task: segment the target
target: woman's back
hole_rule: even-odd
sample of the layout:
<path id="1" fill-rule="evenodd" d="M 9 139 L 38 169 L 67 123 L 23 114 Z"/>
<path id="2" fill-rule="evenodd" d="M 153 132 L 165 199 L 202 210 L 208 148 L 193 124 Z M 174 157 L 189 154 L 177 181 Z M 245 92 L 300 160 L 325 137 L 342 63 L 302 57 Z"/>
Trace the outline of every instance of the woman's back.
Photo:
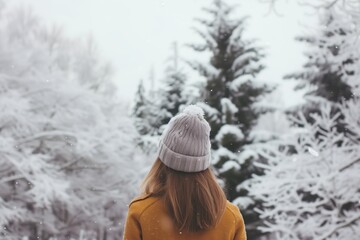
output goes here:
<path id="1" fill-rule="evenodd" d="M 178 230 L 167 212 L 163 198 L 159 197 L 149 197 L 137 198 L 130 203 L 124 238 L 126 240 L 136 240 L 140 239 L 145 240 L 178 240 L 176 239 L 192 240 L 245 240 L 246 236 L 244 222 L 239 210 L 236 206 L 229 202 L 226 203 L 226 208 L 217 225 L 207 230 L 198 232 L 182 232 Z"/>
<path id="2" fill-rule="evenodd" d="M 134 200 L 130 205 L 125 227 L 124 240 L 174 240 L 179 239 L 192 240 L 246 240 L 245 228 L 243 219 L 238 208 L 226 200 L 225 194 L 210 167 L 211 149 L 210 133 L 211 129 L 209 123 L 205 120 L 203 110 L 195 105 L 191 105 L 184 108 L 183 112 L 171 118 L 160 139 L 157 154 L 157 158 L 143 182 L 143 189 L 140 195 L 145 197 Z"/>

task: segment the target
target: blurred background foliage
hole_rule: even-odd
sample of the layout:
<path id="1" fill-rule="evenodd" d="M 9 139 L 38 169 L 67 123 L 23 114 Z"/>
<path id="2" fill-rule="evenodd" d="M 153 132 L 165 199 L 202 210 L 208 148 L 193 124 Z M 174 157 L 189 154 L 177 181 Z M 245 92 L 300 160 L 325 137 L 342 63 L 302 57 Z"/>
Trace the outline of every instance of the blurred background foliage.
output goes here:
<path id="1" fill-rule="evenodd" d="M 1 3 L 0 18 L 0 239 L 121 239 L 128 203 L 138 192 L 139 183 L 154 159 L 159 138 L 169 120 L 190 103 L 202 107 L 211 126 L 212 158 L 213 168 L 230 201 L 239 207 L 245 219 L 249 239 L 360 239 L 360 233 L 360 175 L 360 114 L 359 45 L 360 3 L 350 0 L 338 1 L 334 0 L 298 1 L 300 7 L 313 9 L 319 16 L 318 31 L 301 34 L 294 40 L 306 44 L 306 63 L 296 72 L 290 72 L 276 85 L 269 80 L 259 79 L 259 74 L 267 67 L 264 63 L 266 50 L 261 39 L 252 39 L 243 35 L 251 18 L 238 14 L 242 11 L 223 0 L 213 0 L 204 7 L 202 16 L 194 21 L 194 34 L 199 35 L 199 41 L 185 44 L 187 48 L 202 59 L 179 55 L 178 43 L 173 44 L 161 76 L 156 78 L 154 73 L 141 81 L 130 106 L 118 99 L 112 66 L 103 59 L 92 38 L 71 39 L 60 28 L 47 25 L 27 8 L 13 8 Z M 282 102 L 277 102 L 277 88 L 291 79 L 298 83 L 295 90 L 304 92 L 304 101 L 285 109 Z M 276 15 L 276 5 L 280 0 L 263 1 Z"/>

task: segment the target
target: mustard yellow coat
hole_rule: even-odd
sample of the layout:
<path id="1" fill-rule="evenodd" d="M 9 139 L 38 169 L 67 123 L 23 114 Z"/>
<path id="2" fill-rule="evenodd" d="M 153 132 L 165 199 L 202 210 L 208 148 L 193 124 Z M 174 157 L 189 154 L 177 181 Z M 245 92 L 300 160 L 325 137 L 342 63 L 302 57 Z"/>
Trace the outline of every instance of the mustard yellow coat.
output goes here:
<path id="1" fill-rule="evenodd" d="M 125 225 L 124 240 L 206 240 L 246 240 L 246 236 L 245 227 L 242 215 L 237 207 L 231 203 L 227 201 L 226 209 L 218 224 L 214 228 L 204 231 L 195 233 L 185 232 L 181 232 L 177 230 L 167 213 L 163 200 L 160 197 L 149 197 L 140 198 L 133 200 L 129 206 L 129 209 Z"/>

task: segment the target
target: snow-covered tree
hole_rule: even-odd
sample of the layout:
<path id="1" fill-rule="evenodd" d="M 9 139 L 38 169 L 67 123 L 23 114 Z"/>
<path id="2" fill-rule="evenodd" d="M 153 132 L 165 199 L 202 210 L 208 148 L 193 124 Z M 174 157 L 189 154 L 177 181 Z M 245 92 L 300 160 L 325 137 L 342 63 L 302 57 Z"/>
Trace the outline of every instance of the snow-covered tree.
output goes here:
<path id="1" fill-rule="evenodd" d="M 360 85 L 359 79 L 360 75 L 359 61 L 360 55 L 358 39 L 360 28 L 360 10 L 360 2 L 356 1 L 334 1 L 320 0 L 309 2 L 305 1 L 307 6 L 311 6 L 318 14 L 320 23 L 315 32 L 310 33 L 306 36 L 298 37 L 297 40 L 307 43 L 309 48 L 306 52 L 307 60 L 301 71 L 285 76 L 285 78 L 290 78 L 299 80 L 298 89 L 304 88 L 307 89 L 307 97 L 308 101 L 300 107 L 308 121 L 312 121 L 311 114 L 320 111 L 320 106 L 324 100 L 336 103 L 342 102 L 356 97 L 359 93 Z M 346 129 L 339 120 L 337 128 L 339 132 L 346 132 Z M 334 105 L 332 110 L 334 113 L 340 110 Z M 299 108 L 293 109 L 293 113 L 299 111 Z"/>
<path id="2" fill-rule="evenodd" d="M 58 28 L 46 28 L 29 10 L 19 9 L 5 9 L 1 10 L 0 37 L 0 215 L 0 239 L 20 238 L 25 235 L 30 239 L 48 239 L 53 236 L 63 240 L 78 235 L 81 229 L 100 239 L 113 239 L 118 237 L 122 228 L 122 220 L 127 209 L 126 204 L 135 193 L 134 187 L 137 179 L 139 163 L 134 163 L 139 158 L 134 151 L 136 133 L 130 118 L 126 116 L 125 106 L 116 101 L 109 73 L 111 69 L 100 60 L 92 43 L 87 44 L 64 37 Z"/>
<path id="3" fill-rule="evenodd" d="M 143 135 L 147 134 L 151 132 L 151 127 L 146 119 L 149 113 L 148 110 L 149 110 L 147 105 L 148 103 L 145 93 L 145 88 L 143 82 L 143 80 L 141 80 L 138 86 L 137 93 L 136 91 L 135 97 L 133 110 L 132 115 L 134 119 L 134 123 L 136 128 L 139 133 L 139 134 Z"/>
<path id="4" fill-rule="evenodd" d="M 162 119 L 159 115 L 163 112 L 168 112 L 164 109 L 160 111 L 160 102 L 157 94 L 150 94 L 150 91 L 146 91 L 145 87 L 142 80 L 141 80 L 138 86 L 138 89 L 135 95 L 135 99 L 134 104 L 132 108 L 132 116 L 135 128 L 139 134 L 137 138 L 137 145 L 141 148 L 144 153 L 150 154 L 156 152 L 157 145 L 159 138 L 159 129 L 162 125 Z"/>
<path id="5" fill-rule="evenodd" d="M 133 109 L 133 115 L 136 128 L 141 135 L 139 139 L 139 144 L 146 153 L 154 152 L 157 148 L 159 138 L 169 120 L 179 112 L 179 108 L 187 102 L 183 95 L 186 80 L 186 76 L 180 66 L 177 45 L 178 44 L 174 43 L 174 53 L 170 56 L 167 67 L 166 66 L 164 77 L 159 88 L 146 91 L 142 81 L 140 83 L 135 98 L 135 103 Z"/>
<path id="6" fill-rule="evenodd" d="M 293 137 L 272 142 L 262 146 L 262 155 L 268 159 L 268 164 L 257 164 L 265 170 L 265 175 L 255 177 L 250 181 L 243 184 L 256 198 L 260 198 L 264 203 L 262 209 L 257 209 L 264 221 L 264 226 L 260 227 L 261 231 L 273 233 L 276 239 L 294 239 L 298 240 L 309 239 L 346 239 L 360 239 L 360 172 L 360 99 L 356 98 L 336 107 L 342 112 L 333 113 L 331 103 L 324 101 L 320 106 L 320 112 L 311 115 L 312 121 L 307 120 L 303 114 L 299 114 L 298 117 L 291 119 L 295 124 L 303 127 L 295 129 Z M 339 120 L 347 129 L 347 133 L 339 132 L 337 127 Z"/>
<path id="7" fill-rule="evenodd" d="M 241 205 L 247 228 L 249 238 L 255 238 L 256 234 L 254 223 L 258 220 L 255 212 L 250 210 L 254 204 L 246 204 L 250 202 L 245 189 L 237 189 L 238 184 L 249 178 L 257 170 L 252 163 L 257 157 L 245 146 L 251 143 L 250 133 L 258 118 L 261 113 L 254 105 L 265 94 L 269 92 L 269 88 L 259 82 L 256 78 L 259 72 L 265 68 L 260 61 L 264 56 L 260 47 L 256 46 L 256 42 L 252 39 L 244 39 L 243 34 L 246 27 L 246 18 L 233 19 L 234 8 L 221 0 L 215 0 L 210 7 L 203 9 L 211 17 L 198 20 L 202 27 L 195 29 L 202 39 L 203 43 L 190 45 L 195 51 L 207 53 L 210 58 L 208 62 L 191 61 L 190 65 L 200 73 L 206 80 L 205 88 L 201 92 L 203 102 L 199 104 L 204 110 L 212 129 L 210 136 L 214 153 L 214 166 L 219 170 L 218 176 L 224 180 L 225 188 L 229 199 Z"/>
<path id="8" fill-rule="evenodd" d="M 184 99 L 183 94 L 184 89 L 186 82 L 186 76 L 182 68 L 180 67 L 178 49 L 176 41 L 173 47 L 173 55 L 169 58 L 169 62 L 165 72 L 165 77 L 163 81 L 163 86 L 160 91 L 161 97 L 161 102 L 160 109 L 166 109 L 167 113 L 162 120 L 163 125 L 167 124 L 171 118 L 176 115 L 179 111 L 180 106 L 184 104 L 186 100 Z"/>
<path id="9" fill-rule="evenodd" d="M 355 37 L 353 27 L 353 23 L 344 21 L 345 15 L 338 13 L 334 9 L 327 12 L 321 21 L 321 29 L 318 33 L 308 36 L 298 37 L 297 40 L 307 42 L 310 46 L 306 54 L 308 61 L 304 66 L 304 70 L 298 73 L 290 74 L 285 78 L 294 78 L 302 81 L 296 88 L 309 88 L 308 94 L 322 97 L 333 102 L 338 102 L 342 100 L 348 100 L 354 96 L 353 91 L 359 87 L 360 83 L 354 79 L 354 75 L 360 71 L 355 68 L 358 64 L 357 45 L 354 46 Z"/>
<path id="10" fill-rule="evenodd" d="M 309 49 L 306 53 L 308 60 L 303 69 L 296 73 L 290 74 L 285 78 L 293 78 L 301 80 L 296 88 L 308 88 L 308 95 L 320 96 L 334 102 L 338 102 L 345 99 L 349 99 L 360 94 L 360 84 L 358 80 L 360 75 L 360 71 L 358 67 L 358 63 L 360 56 L 358 36 L 360 32 L 360 2 L 351 0 L 296 0 L 300 5 L 309 9 L 319 16 L 319 26 L 315 28 L 313 32 L 297 38 L 298 41 L 304 42 L 309 45 Z M 281 0 L 267 0 L 275 10 L 276 8 L 276 3 Z"/>

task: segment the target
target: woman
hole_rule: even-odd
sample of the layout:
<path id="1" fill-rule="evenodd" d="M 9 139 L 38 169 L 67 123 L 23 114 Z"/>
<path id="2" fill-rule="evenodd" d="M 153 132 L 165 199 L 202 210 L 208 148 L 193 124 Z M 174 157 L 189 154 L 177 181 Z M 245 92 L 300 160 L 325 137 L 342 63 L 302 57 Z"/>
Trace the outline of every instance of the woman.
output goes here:
<path id="1" fill-rule="evenodd" d="M 130 204 L 125 227 L 124 240 L 174 240 L 178 239 L 191 240 L 246 240 L 245 224 L 238 208 L 226 200 L 225 194 L 218 184 L 214 175 L 210 168 L 210 152 L 211 146 L 209 137 L 210 133 L 210 127 L 207 121 L 203 118 L 204 113 L 202 109 L 194 105 L 190 105 L 181 113 L 172 118 L 169 122 L 160 140 L 156 160 L 142 185 L 143 189 L 142 196 L 133 200 Z"/>

